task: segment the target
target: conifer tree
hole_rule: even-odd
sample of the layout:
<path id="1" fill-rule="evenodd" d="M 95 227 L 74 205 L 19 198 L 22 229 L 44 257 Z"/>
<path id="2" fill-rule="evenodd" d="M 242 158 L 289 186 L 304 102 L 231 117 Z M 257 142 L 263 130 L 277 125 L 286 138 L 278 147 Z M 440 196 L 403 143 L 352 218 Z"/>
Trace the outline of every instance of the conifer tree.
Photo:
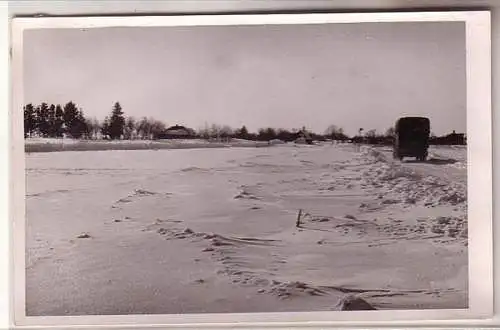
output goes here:
<path id="1" fill-rule="evenodd" d="M 47 135 L 50 137 L 56 137 L 56 120 L 55 109 L 56 109 L 54 104 L 51 104 L 48 109 L 47 116 L 47 124 L 48 128 Z"/>
<path id="2" fill-rule="evenodd" d="M 55 136 L 58 137 L 62 137 L 64 132 L 64 112 L 62 107 L 58 104 L 55 109 L 55 119 L 54 126 Z"/>
<path id="3" fill-rule="evenodd" d="M 37 107 L 36 112 L 36 128 L 39 134 L 43 137 L 47 136 L 49 132 L 48 113 L 48 104 L 44 102 L 43 102 Z"/>
<path id="4" fill-rule="evenodd" d="M 124 133 L 125 121 L 124 114 L 122 110 L 122 108 L 119 102 L 115 102 L 111 115 L 109 119 L 109 135 L 111 139 L 119 139 Z"/>
<path id="5" fill-rule="evenodd" d="M 77 108 L 76 104 L 72 102 L 68 102 L 64 107 L 63 119 L 65 127 L 65 132 L 69 134 L 72 138 L 80 138 L 88 134 L 88 129 L 84 115 L 82 110 Z"/>
<path id="6" fill-rule="evenodd" d="M 36 119 L 36 115 L 34 105 L 30 103 L 24 107 L 24 133 L 25 137 L 31 137 L 31 135 L 35 129 L 36 123 L 35 124 Z"/>

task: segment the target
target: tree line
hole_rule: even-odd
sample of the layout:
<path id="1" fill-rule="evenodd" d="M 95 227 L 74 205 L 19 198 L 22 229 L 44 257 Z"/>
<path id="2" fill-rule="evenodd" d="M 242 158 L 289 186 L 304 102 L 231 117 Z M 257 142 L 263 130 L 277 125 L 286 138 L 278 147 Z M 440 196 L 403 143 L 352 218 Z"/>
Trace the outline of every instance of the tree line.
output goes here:
<path id="1" fill-rule="evenodd" d="M 24 106 L 24 134 L 26 138 L 32 137 L 56 138 L 65 136 L 76 139 L 95 139 L 100 138 L 113 140 L 118 139 L 158 139 L 164 135 L 167 125 L 163 122 L 150 117 L 144 117 L 138 120 L 131 116 L 126 116 L 119 102 L 115 103 L 110 113 L 102 122 L 95 118 L 86 117 L 83 110 L 71 101 L 62 106 L 59 104 L 55 105 L 44 102 L 38 105 L 30 103 Z M 236 138 L 248 140 L 263 141 L 278 139 L 285 141 L 294 141 L 302 133 L 306 133 L 314 140 L 336 139 L 341 140 L 349 139 L 342 129 L 331 125 L 324 134 L 309 133 L 304 127 L 300 129 L 280 129 L 269 127 L 260 129 L 256 132 L 251 132 L 244 126 L 237 129 L 224 125 L 211 124 L 197 130 L 180 126 L 178 126 L 186 130 L 188 137 L 207 139 L 227 139 Z"/>
<path id="2" fill-rule="evenodd" d="M 195 136 L 204 139 L 229 139 L 233 138 L 256 141 L 268 141 L 277 139 L 282 141 L 289 142 L 294 141 L 301 136 L 308 136 L 311 140 L 324 141 L 328 139 L 347 140 L 350 138 L 342 131 L 344 130 L 333 125 L 332 125 L 322 134 L 318 134 L 310 131 L 303 127 L 299 129 L 290 129 L 267 127 L 258 129 L 256 132 L 250 132 L 244 124 L 241 128 L 234 129 L 229 126 L 224 126 L 213 124 L 210 126 L 206 126 L 198 130 Z"/>
<path id="3" fill-rule="evenodd" d="M 165 129 L 166 125 L 162 122 L 153 118 L 142 117 L 139 121 L 132 117 L 126 117 L 119 102 L 115 103 L 109 115 L 101 122 L 95 118 L 90 118 L 86 117 L 82 109 L 77 106 L 72 100 L 63 106 L 59 104 L 55 105 L 44 102 L 38 105 L 34 105 L 30 103 L 24 106 L 24 134 L 25 138 L 32 137 L 59 138 L 64 136 L 76 139 L 96 139 L 100 137 L 104 139 L 130 139 L 134 138 L 147 139 L 153 139 L 158 137 Z"/>
<path id="4" fill-rule="evenodd" d="M 81 109 L 78 109 L 75 103 L 69 101 L 65 106 L 51 104 L 51 106 L 44 102 L 39 105 L 35 106 L 31 103 L 24 106 L 24 133 L 26 138 L 35 134 L 45 137 L 62 137 L 65 133 L 75 138 L 80 138 L 87 133 L 86 120 Z"/>
<path id="5" fill-rule="evenodd" d="M 167 125 L 163 122 L 150 117 L 143 117 L 138 120 L 131 116 L 126 116 L 119 102 L 115 102 L 109 114 L 102 122 L 94 118 L 87 118 L 82 110 L 74 102 L 70 101 L 63 106 L 51 104 L 44 102 L 38 105 L 28 104 L 24 107 L 24 134 L 26 138 L 34 136 L 56 138 L 65 136 L 76 139 L 96 139 L 100 138 L 113 140 L 120 139 L 158 139 L 166 136 Z M 290 129 L 267 127 L 259 129 L 255 132 L 250 132 L 245 125 L 236 129 L 226 125 L 211 124 L 197 130 L 175 125 L 186 132 L 185 138 L 197 138 L 211 140 L 219 140 L 240 139 L 258 141 L 268 141 L 276 139 L 287 142 L 295 141 L 300 137 L 316 141 L 336 140 L 345 141 L 349 140 L 360 143 L 389 145 L 393 143 L 395 134 L 393 126 L 389 128 L 383 133 L 379 133 L 375 130 L 365 130 L 360 128 L 357 135 L 351 137 L 344 133 L 343 128 L 331 124 L 322 134 L 315 133 L 303 127 L 299 129 Z M 431 135 L 430 142 L 434 144 L 458 141 L 452 144 L 461 144 L 454 134 L 441 137 Z"/>

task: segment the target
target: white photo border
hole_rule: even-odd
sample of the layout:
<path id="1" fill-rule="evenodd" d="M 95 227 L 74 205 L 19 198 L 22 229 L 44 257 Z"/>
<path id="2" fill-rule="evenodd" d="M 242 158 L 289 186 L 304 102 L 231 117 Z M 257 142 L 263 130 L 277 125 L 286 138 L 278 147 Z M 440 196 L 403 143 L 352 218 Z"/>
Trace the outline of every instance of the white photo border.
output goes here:
<path id="1" fill-rule="evenodd" d="M 13 271 L 14 321 L 19 326 L 54 326 L 80 325 L 109 326 L 144 326 L 153 325 L 191 327 L 266 327 L 279 328 L 322 326 L 372 326 L 383 325 L 392 320 L 407 325 L 422 325 L 425 321 L 440 324 L 447 320 L 487 319 L 493 316 L 493 237 L 492 218 L 493 200 L 492 177 L 491 48 L 490 11 L 451 11 L 442 12 L 303 14 L 203 15 L 122 17 L 74 17 L 16 18 L 12 20 L 11 29 L 12 58 L 11 62 L 12 82 L 12 99 L 10 115 L 11 132 L 10 161 L 10 198 L 13 242 L 12 251 L 14 267 Z M 26 316 L 25 307 L 25 182 L 25 160 L 22 110 L 23 100 L 23 32 L 32 29 L 131 27 L 262 25 L 349 23 L 416 22 L 452 22 L 460 21 L 465 22 L 466 46 L 467 98 L 467 118 L 468 204 L 469 308 L 462 310 L 441 309 L 435 310 L 359 311 L 275 313 L 207 314 L 137 315 L 104 316 L 55 316 L 33 317 Z"/>

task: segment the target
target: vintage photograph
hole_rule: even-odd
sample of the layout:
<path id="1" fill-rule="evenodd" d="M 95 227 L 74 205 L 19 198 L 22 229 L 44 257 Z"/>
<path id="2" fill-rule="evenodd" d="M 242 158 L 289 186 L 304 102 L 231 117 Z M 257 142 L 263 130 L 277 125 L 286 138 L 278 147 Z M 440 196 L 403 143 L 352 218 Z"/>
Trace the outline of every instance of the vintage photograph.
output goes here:
<path id="1" fill-rule="evenodd" d="M 235 313 L 468 309 L 469 301 L 468 168 L 466 38 L 465 22 L 371 22 L 340 24 L 288 24 L 30 29 L 23 32 L 23 104 L 26 193 L 25 316 Z"/>

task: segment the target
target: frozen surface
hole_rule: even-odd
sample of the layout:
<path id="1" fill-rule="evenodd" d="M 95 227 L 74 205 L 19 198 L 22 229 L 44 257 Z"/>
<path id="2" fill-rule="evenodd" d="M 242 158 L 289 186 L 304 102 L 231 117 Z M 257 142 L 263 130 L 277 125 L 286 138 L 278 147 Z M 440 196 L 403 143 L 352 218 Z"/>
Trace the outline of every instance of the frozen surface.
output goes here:
<path id="1" fill-rule="evenodd" d="M 27 154 L 27 315 L 54 315 L 234 312 L 324 311 L 339 309 L 339 299 L 351 294 L 359 295 L 377 309 L 467 308 L 467 255 L 466 148 L 432 147 L 428 163 L 392 161 L 389 149 L 326 144 L 317 146 L 283 144 L 265 148 L 242 148 L 60 152 Z"/>
<path id="2" fill-rule="evenodd" d="M 27 138 L 25 141 L 25 149 L 26 153 L 39 152 L 82 151 L 126 150 L 151 150 L 176 149 L 209 148 L 238 147 L 255 147 L 266 146 L 276 143 L 273 141 L 269 142 L 263 141 L 252 141 L 236 139 L 227 142 L 219 141 L 209 141 L 201 139 L 174 139 L 152 140 L 78 140 L 66 138 Z"/>

